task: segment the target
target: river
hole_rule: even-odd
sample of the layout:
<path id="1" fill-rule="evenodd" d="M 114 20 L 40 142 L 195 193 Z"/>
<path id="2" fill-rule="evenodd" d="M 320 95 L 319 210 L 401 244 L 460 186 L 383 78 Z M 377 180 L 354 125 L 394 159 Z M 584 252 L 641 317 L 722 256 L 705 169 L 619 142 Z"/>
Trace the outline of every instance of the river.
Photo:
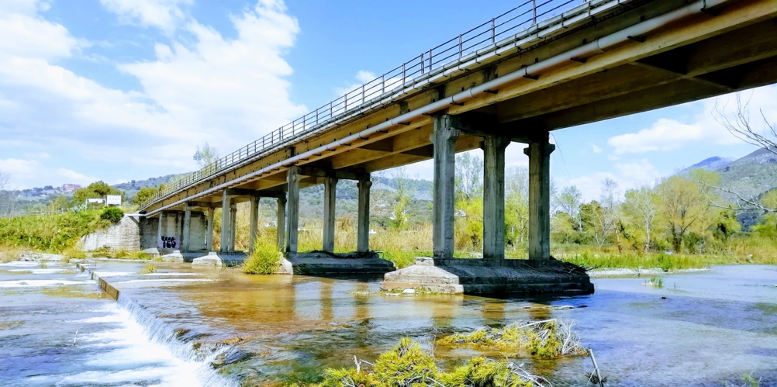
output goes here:
<path id="1" fill-rule="evenodd" d="M 84 273 L 72 271 L 72 266 L 40 268 L 34 263 L 16 262 L 0 266 L 0 349 L 6 355 L 0 358 L 0 380 L 13 386 L 123 386 L 128 385 L 209 386 L 233 384 L 260 385 L 265 382 L 314 381 L 324 366 L 353 366 L 353 356 L 370 361 L 407 335 L 431 350 L 434 336 L 521 321 L 555 318 L 574 320 L 583 345 L 592 348 L 610 386 L 721 386 L 723 381 L 738 382 L 746 373 L 762 379 L 761 386 L 777 386 L 777 266 L 720 266 L 698 273 L 663 275 L 663 288 L 645 286 L 646 278 L 595 278 L 596 294 L 572 297 L 507 298 L 431 295 L 390 296 L 378 293 L 378 279 L 328 279 L 303 276 L 250 276 L 234 271 L 195 270 L 186 265 L 158 264 L 158 273 L 139 275 L 140 263 L 103 263 L 95 271 L 122 291 L 118 303 L 104 296 Z M 593 369 L 589 357 L 574 357 L 557 360 L 518 359 L 533 371 L 548 378 L 556 386 L 586 386 L 585 374 Z M 441 367 L 450 367 L 478 354 L 471 350 L 437 348 L 434 353 Z"/>

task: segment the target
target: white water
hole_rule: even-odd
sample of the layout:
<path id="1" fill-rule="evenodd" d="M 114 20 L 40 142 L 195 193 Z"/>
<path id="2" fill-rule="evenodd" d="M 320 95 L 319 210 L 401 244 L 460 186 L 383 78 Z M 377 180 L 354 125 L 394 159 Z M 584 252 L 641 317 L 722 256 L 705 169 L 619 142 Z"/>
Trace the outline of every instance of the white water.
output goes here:
<path id="1" fill-rule="evenodd" d="M 172 327 L 122 296 L 118 302 L 102 299 L 75 297 L 50 297 L 40 292 L 44 287 L 65 285 L 77 291 L 96 292 L 96 285 L 83 274 L 62 274 L 47 271 L 28 274 L 0 275 L 0 288 L 13 288 L 14 292 L 0 293 L 0 324 L 5 323 L 7 327 L 0 330 L 0 385 L 5 386 L 171 386 L 192 387 L 231 386 L 236 384 L 218 375 L 209 364 L 221 351 L 213 351 L 198 355 L 189 344 L 178 341 Z"/>

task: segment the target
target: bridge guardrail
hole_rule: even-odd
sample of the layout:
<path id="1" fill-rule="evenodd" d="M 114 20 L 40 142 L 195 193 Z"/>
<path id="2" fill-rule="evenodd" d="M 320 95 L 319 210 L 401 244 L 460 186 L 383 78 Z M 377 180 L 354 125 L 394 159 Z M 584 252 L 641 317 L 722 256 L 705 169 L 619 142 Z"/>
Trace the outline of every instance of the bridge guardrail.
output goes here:
<path id="1" fill-rule="evenodd" d="M 139 210 L 144 210 L 153 203 L 175 192 L 241 165 L 280 147 L 297 141 L 312 133 L 317 133 L 334 123 L 385 101 L 392 102 L 431 78 L 465 63 L 494 52 L 501 47 L 508 46 L 559 23 L 590 14 L 593 9 L 629 2 L 631 0 L 524 0 L 521 4 L 445 42 L 427 50 L 376 78 L 348 92 L 343 95 L 233 152 L 165 187 L 141 205 Z"/>

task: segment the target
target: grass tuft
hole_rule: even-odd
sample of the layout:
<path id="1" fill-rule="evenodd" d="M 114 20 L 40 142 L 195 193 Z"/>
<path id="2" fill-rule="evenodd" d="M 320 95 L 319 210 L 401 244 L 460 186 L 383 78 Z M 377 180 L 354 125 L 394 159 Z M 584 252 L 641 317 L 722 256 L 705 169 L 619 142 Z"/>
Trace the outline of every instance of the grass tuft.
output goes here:
<path id="1" fill-rule="evenodd" d="M 254 250 L 248 258 L 243 262 L 242 271 L 248 274 L 272 274 L 276 272 L 280 266 L 282 257 L 280 253 L 280 249 L 274 240 L 267 238 L 258 237 L 254 244 Z"/>
<path id="2" fill-rule="evenodd" d="M 157 269 L 156 265 L 150 263 L 145 265 L 139 270 L 138 274 L 147 274 L 156 273 Z"/>

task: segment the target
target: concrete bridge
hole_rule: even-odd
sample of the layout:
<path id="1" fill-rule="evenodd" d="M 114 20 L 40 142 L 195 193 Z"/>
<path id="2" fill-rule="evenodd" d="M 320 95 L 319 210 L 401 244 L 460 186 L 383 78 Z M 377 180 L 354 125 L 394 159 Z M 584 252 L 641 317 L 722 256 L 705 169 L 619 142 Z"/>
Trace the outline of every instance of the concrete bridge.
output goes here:
<path id="1" fill-rule="evenodd" d="M 147 222 L 159 222 L 158 237 L 165 236 L 171 215 L 178 219 L 182 250 L 212 250 L 213 208 L 222 208 L 221 253 L 234 252 L 235 202 L 251 201 L 251 236 L 256 231 L 258 200 L 265 197 L 278 199 L 278 228 L 285 230 L 278 241 L 294 267 L 334 267 L 360 256 L 365 270 L 390 271 L 392 266 L 381 262 L 369 249 L 369 213 L 370 173 L 430 159 L 434 159 L 434 257 L 419 260 L 416 266 L 386 274 L 385 288 L 427 287 L 450 292 L 487 292 L 594 291 L 589 279 L 581 269 L 552 259 L 549 240 L 549 157 L 555 147 L 547 141 L 551 131 L 774 83 L 777 79 L 777 0 L 609 0 L 573 1 L 529 1 L 406 62 L 387 73 L 202 169 L 157 195 L 140 208 Z M 334 252 L 335 186 L 340 179 L 358 180 L 358 251 L 342 257 L 303 254 L 297 251 L 300 188 L 320 184 L 325 186 L 323 252 Z M 485 160 L 483 260 L 454 260 L 454 153 L 482 147 Z M 512 141 L 525 143 L 530 165 L 530 223 L 528 260 L 504 260 L 504 187 L 505 147 Z"/>

